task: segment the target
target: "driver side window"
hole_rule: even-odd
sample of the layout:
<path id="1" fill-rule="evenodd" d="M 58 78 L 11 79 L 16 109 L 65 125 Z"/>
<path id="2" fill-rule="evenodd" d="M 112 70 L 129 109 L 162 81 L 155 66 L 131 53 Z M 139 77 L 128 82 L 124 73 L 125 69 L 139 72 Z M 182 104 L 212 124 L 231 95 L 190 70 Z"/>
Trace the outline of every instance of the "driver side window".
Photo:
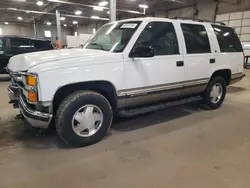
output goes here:
<path id="1" fill-rule="evenodd" d="M 170 55 L 179 54 L 179 50 L 177 37 L 176 34 L 175 29 L 172 23 L 162 22 L 150 22 L 145 28 L 142 32 L 135 44 L 134 48 L 138 47 L 139 46 L 151 46 L 154 50 L 155 55 Z"/>

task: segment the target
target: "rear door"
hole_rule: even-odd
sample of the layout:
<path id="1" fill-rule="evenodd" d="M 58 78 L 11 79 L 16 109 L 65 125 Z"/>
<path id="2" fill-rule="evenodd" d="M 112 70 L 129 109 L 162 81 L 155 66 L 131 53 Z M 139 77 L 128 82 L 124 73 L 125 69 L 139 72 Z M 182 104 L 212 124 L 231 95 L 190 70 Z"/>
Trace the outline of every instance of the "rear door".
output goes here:
<path id="1" fill-rule="evenodd" d="M 195 94 L 202 91 L 206 86 L 209 80 L 215 69 L 216 58 L 213 52 L 213 43 L 211 34 L 208 29 L 208 25 L 202 24 L 190 23 L 182 23 L 180 24 L 183 35 L 184 53 L 185 74 L 184 83 L 184 88 L 185 90 L 184 95 L 191 94 Z"/>

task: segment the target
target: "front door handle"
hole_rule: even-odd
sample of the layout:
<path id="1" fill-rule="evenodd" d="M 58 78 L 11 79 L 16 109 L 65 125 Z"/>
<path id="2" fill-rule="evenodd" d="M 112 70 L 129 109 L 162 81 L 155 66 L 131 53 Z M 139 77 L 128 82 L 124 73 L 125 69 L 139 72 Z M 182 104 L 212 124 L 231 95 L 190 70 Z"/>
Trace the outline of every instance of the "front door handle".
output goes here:
<path id="1" fill-rule="evenodd" d="M 184 61 L 177 61 L 176 63 L 177 67 L 181 67 L 184 66 Z"/>
<path id="2" fill-rule="evenodd" d="M 216 62 L 216 60 L 214 59 L 210 59 L 210 63 L 212 64 Z"/>

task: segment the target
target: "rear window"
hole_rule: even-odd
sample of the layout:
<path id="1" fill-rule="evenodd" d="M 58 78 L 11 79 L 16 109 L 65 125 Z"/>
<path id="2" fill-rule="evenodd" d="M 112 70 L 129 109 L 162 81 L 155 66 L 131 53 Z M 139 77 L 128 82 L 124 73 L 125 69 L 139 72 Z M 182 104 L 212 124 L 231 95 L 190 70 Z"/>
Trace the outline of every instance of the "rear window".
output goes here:
<path id="1" fill-rule="evenodd" d="M 221 52 L 243 52 L 243 49 L 239 39 L 234 29 L 229 27 L 222 26 L 216 25 L 212 25 L 212 26 L 217 37 L 218 42 L 220 47 Z"/>
<path id="2" fill-rule="evenodd" d="M 191 24 L 181 24 L 181 28 L 182 28 L 185 40 L 186 46 L 187 54 L 206 53 L 211 53 L 211 50 L 208 35 L 206 30 L 204 26 L 203 25 Z"/>

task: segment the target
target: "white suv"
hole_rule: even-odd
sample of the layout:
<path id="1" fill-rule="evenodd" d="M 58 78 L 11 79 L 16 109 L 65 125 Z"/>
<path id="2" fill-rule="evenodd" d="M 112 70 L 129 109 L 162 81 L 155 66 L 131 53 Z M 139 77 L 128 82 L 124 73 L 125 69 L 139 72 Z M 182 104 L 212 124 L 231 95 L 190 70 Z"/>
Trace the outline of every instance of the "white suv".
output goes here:
<path id="1" fill-rule="evenodd" d="M 166 101 L 175 100 L 192 96 L 203 96 L 205 105 L 211 109 L 216 109 L 223 103 L 226 93 L 226 86 L 244 78 L 243 69 L 244 56 L 242 47 L 237 35 L 233 29 L 222 24 L 173 19 L 155 18 L 137 18 L 135 19 L 123 20 L 107 24 L 101 27 L 82 49 L 72 49 L 30 53 L 15 56 L 9 61 L 8 68 L 13 84 L 8 88 L 11 101 L 15 106 L 20 108 L 22 114 L 34 127 L 47 128 L 54 121 L 59 136 L 68 143 L 75 146 L 84 146 L 98 142 L 105 136 L 112 123 L 113 114 L 133 115 L 148 108 Z"/>

